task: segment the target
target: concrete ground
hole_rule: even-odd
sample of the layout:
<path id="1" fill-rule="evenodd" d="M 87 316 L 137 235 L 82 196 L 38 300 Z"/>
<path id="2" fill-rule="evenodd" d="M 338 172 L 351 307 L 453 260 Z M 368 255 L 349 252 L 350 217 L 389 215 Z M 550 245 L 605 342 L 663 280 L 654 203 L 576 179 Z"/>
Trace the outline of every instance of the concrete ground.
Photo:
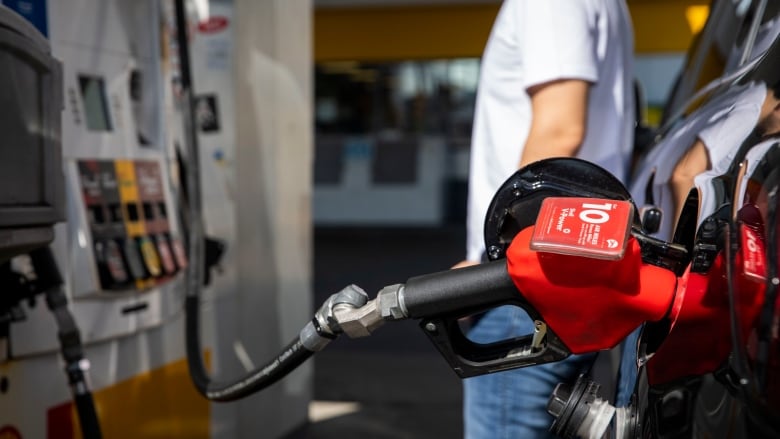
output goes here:
<path id="1" fill-rule="evenodd" d="M 385 325 L 369 338 L 354 340 L 346 338 L 337 340 L 314 358 L 315 366 L 314 400 L 309 423 L 295 438 L 327 439 L 336 438 L 462 438 L 462 393 L 461 382 L 413 320 Z M 447 269 L 463 257 L 465 234 L 463 226 L 437 228 L 349 229 L 316 229 L 314 236 L 314 276 L 315 306 L 319 306 L 329 295 L 352 283 L 361 286 L 373 298 L 382 286 L 402 282 L 412 276 Z"/>

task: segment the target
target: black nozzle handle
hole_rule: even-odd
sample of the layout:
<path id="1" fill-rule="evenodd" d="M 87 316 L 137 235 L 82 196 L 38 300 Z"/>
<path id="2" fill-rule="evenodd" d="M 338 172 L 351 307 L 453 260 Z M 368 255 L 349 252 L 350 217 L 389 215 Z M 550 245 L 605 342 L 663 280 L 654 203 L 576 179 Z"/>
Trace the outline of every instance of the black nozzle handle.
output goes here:
<path id="1" fill-rule="evenodd" d="M 410 278 L 405 284 L 403 292 L 403 303 L 409 318 L 420 318 L 486 308 L 491 306 L 520 300 L 521 296 L 508 273 L 505 259 L 468 267 L 444 271 Z"/>

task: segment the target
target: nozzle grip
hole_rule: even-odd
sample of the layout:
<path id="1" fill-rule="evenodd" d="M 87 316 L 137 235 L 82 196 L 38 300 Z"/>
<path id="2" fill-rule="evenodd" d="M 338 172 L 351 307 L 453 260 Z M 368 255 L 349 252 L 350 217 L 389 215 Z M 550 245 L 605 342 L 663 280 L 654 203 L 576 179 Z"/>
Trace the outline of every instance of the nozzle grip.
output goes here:
<path id="1" fill-rule="evenodd" d="M 522 336 L 485 344 L 473 342 L 461 331 L 458 314 L 451 314 L 422 319 L 420 326 L 452 368 L 462 378 L 466 378 L 501 371 L 559 361 L 569 356 L 571 352 L 551 330 L 546 329 L 540 344 L 536 345 L 535 335 Z M 539 315 L 529 304 L 516 300 L 504 302 L 498 305 L 513 305 L 522 307 L 538 322 L 545 324 L 532 315 Z"/>
<path id="2" fill-rule="evenodd" d="M 467 315 L 469 311 L 486 309 L 494 305 L 522 299 L 507 270 L 506 260 L 499 260 L 478 265 L 428 274 L 410 278 L 405 284 L 403 292 L 403 302 L 409 317 L 418 319 L 433 316 L 439 316 L 452 313 Z"/>
<path id="3" fill-rule="evenodd" d="M 415 277 L 408 280 L 403 289 L 403 302 L 407 315 L 412 318 L 421 319 L 420 326 L 457 374 L 463 378 L 510 369 L 558 361 L 568 356 L 570 352 L 555 334 L 546 326 L 540 314 L 523 296 L 517 288 L 507 270 L 507 261 L 503 259 L 478 265 Z M 536 341 L 534 334 L 486 344 L 472 342 L 461 330 L 459 320 L 464 317 L 483 312 L 503 305 L 514 305 L 522 308 L 545 329 Z"/>

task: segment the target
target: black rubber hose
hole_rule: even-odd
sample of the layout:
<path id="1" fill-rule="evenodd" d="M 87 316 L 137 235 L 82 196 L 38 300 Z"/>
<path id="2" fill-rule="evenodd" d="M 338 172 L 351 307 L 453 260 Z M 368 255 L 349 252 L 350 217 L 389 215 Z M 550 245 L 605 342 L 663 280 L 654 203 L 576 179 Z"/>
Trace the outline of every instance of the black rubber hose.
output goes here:
<path id="1" fill-rule="evenodd" d="M 86 393 L 75 395 L 74 400 L 82 432 L 82 436 L 86 439 L 100 439 L 102 436 L 100 425 L 96 410 L 92 393 L 88 391 Z"/>
<path id="2" fill-rule="evenodd" d="M 68 383 L 71 388 L 83 438 L 88 439 L 102 439 L 102 433 L 92 394 L 89 388 L 84 371 L 81 364 L 84 358 L 80 332 L 75 320 L 68 307 L 68 299 L 62 287 L 63 279 L 54 255 L 50 248 L 46 246 L 32 251 L 30 257 L 36 276 L 37 287 L 44 291 L 47 306 L 53 315 L 57 326 L 61 355 L 65 363 L 65 369 L 68 379 Z"/>
<path id="3" fill-rule="evenodd" d="M 220 383 L 212 381 L 204 365 L 200 343 L 200 301 L 204 264 L 203 258 L 204 234 L 201 193 L 199 153 L 193 111 L 192 79 L 190 69 L 187 33 L 187 24 L 184 0 L 176 0 L 175 7 L 177 34 L 181 72 L 182 95 L 185 100 L 184 107 L 188 150 L 186 179 L 187 189 L 189 233 L 187 238 L 189 259 L 185 280 L 186 296 L 185 309 L 186 345 L 188 365 L 192 382 L 198 391 L 209 400 L 225 402 L 239 399 L 261 390 L 281 379 L 311 356 L 314 352 L 305 348 L 298 337 L 282 350 L 278 356 L 264 366 L 248 373 L 239 379 L 226 383 Z"/>
<path id="4" fill-rule="evenodd" d="M 190 247 L 190 259 L 185 280 L 186 295 L 185 304 L 185 335 L 188 366 L 192 382 L 198 391 L 209 400 L 225 402 L 236 400 L 263 389 L 286 375 L 311 356 L 313 352 L 304 347 L 298 337 L 286 347 L 270 362 L 238 379 L 228 383 L 213 382 L 204 366 L 200 342 L 200 296 L 202 277 L 202 248 L 203 236 L 200 215 L 192 216 L 189 240 Z"/>
<path id="5" fill-rule="evenodd" d="M 180 68 L 180 84 L 183 90 L 192 90 L 192 78 L 190 64 L 190 56 L 188 48 L 189 39 L 188 36 L 188 22 L 186 16 L 186 9 L 185 0 L 175 0 L 174 8 L 177 36 L 178 51 Z"/>
<path id="6" fill-rule="evenodd" d="M 285 347 L 278 356 L 264 366 L 256 369 L 243 377 L 230 383 L 216 383 L 211 380 L 204 366 L 200 352 L 199 321 L 198 315 L 200 310 L 198 299 L 194 297 L 188 297 L 186 303 L 186 321 L 188 362 L 191 376 L 196 388 L 209 400 L 224 402 L 236 400 L 261 390 L 281 379 L 313 355 L 313 352 L 305 348 L 298 338 Z"/>
<path id="7" fill-rule="evenodd" d="M 422 318 L 475 308 L 483 308 L 496 304 L 520 301 L 522 298 L 507 271 L 505 259 L 495 261 L 458 269 L 454 269 L 410 278 L 405 285 L 403 293 L 405 307 L 410 318 Z"/>

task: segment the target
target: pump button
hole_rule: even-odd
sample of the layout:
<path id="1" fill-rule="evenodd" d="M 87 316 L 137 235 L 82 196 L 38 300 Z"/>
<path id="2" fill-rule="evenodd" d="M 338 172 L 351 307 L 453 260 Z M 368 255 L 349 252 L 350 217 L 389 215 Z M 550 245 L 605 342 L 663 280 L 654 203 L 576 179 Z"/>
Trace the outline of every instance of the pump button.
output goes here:
<path id="1" fill-rule="evenodd" d="M 187 267 L 188 263 L 186 252 L 180 240 L 176 238 L 171 238 L 171 245 L 173 249 L 173 253 L 175 257 L 178 267 L 182 270 Z"/>
<path id="2" fill-rule="evenodd" d="M 141 253 L 145 266 L 152 277 L 159 277 L 162 273 L 161 262 L 154 245 L 150 238 L 146 237 L 141 237 L 138 241 Z"/>
<path id="3" fill-rule="evenodd" d="M 112 239 L 96 241 L 94 245 L 95 259 L 98 265 L 98 271 L 102 288 L 107 290 L 121 288 L 129 281 L 129 277 L 119 245 Z"/>
<path id="4" fill-rule="evenodd" d="M 156 238 L 157 249 L 161 259 L 163 268 L 167 274 L 172 274 L 176 272 L 176 266 L 172 252 L 169 244 L 167 238 L 163 235 L 158 235 Z"/>
<path id="5" fill-rule="evenodd" d="M 105 253 L 105 261 L 110 274 L 114 281 L 114 282 L 122 284 L 128 281 L 128 276 L 119 247 L 113 239 L 106 242 Z"/>
<path id="6" fill-rule="evenodd" d="M 146 272 L 143 265 L 142 258 L 137 247 L 132 239 L 129 238 L 123 242 L 123 252 L 126 258 L 130 272 L 133 278 L 133 279 L 140 280 L 146 278 Z"/>

